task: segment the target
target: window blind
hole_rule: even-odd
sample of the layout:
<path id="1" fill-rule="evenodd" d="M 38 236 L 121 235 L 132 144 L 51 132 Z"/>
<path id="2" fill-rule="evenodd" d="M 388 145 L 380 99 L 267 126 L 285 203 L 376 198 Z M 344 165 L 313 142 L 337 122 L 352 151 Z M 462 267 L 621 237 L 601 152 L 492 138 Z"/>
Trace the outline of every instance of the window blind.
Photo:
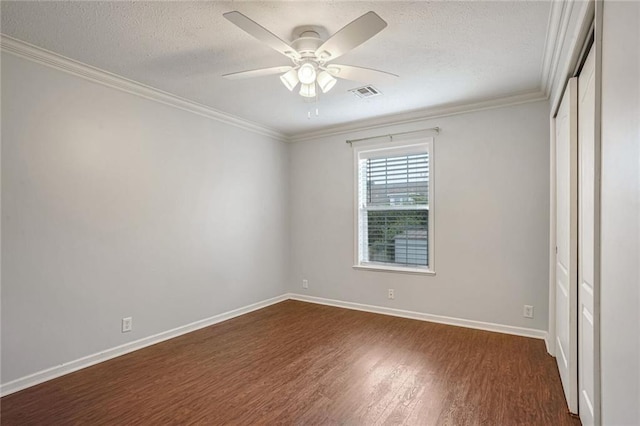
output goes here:
<path id="1" fill-rule="evenodd" d="M 360 245 L 361 261 L 409 266 L 428 266 L 429 176 L 429 153 L 423 153 L 369 158 L 360 160 L 359 182 L 360 208 Z"/>
<path id="2" fill-rule="evenodd" d="M 428 153 L 421 154 L 386 158 L 371 158 L 366 160 L 367 202 L 368 206 L 381 205 L 407 205 L 428 204 L 428 182 L 429 176 Z"/>

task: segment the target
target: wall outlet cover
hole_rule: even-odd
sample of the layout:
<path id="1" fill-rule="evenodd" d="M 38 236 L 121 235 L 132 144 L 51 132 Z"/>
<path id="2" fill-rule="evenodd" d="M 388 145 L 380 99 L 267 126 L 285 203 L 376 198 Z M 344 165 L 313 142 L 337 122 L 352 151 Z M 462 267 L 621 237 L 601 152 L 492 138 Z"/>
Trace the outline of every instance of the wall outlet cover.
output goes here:
<path id="1" fill-rule="evenodd" d="M 523 316 L 526 318 L 533 318 L 534 314 L 534 307 L 531 305 L 524 305 Z"/>
<path id="2" fill-rule="evenodd" d="M 122 319 L 122 331 L 123 333 L 132 331 L 132 317 L 127 317 Z"/>

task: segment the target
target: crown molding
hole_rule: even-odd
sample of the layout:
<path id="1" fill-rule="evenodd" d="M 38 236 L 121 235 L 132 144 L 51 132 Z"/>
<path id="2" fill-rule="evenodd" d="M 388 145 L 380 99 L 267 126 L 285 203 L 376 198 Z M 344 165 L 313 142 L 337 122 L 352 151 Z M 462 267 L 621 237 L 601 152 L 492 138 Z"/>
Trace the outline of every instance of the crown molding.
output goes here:
<path id="1" fill-rule="evenodd" d="M 390 115 L 348 123 L 343 125 L 335 126 L 311 132 L 298 133 L 290 137 L 290 142 L 300 142 L 320 138 L 335 136 L 350 133 L 377 129 L 397 125 L 409 124 L 426 120 L 480 111 L 505 107 L 546 100 L 548 99 L 544 92 L 537 90 L 537 91 L 522 93 L 500 98 L 496 98 L 470 103 L 448 105 L 431 108 L 416 110 L 404 113 Z"/>
<path id="2" fill-rule="evenodd" d="M 595 7 L 594 0 L 561 0 L 563 1 L 552 1 L 545 45 L 541 78 L 541 86 L 544 93 L 551 100 L 552 110 L 556 107 L 558 97 L 561 93 L 576 64 L 579 60 L 580 51 L 587 36 L 593 19 Z"/>
<path id="3" fill-rule="evenodd" d="M 189 112 L 254 133 L 287 142 L 289 138 L 283 133 L 276 130 L 236 116 L 215 109 L 204 105 L 143 84 L 69 58 L 0 33 L 0 50 L 14 55 L 70 74 L 96 83 L 135 95 Z"/>
<path id="4" fill-rule="evenodd" d="M 553 89 L 558 85 L 559 71 L 562 64 L 562 55 L 570 26 L 584 7 L 574 7 L 576 3 L 586 3 L 581 0 L 552 1 L 547 28 L 541 73 L 541 90 L 474 102 L 440 106 L 361 120 L 308 132 L 304 131 L 289 135 L 251 121 L 212 108 L 91 66 L 13 38 L 0 33 L 0 46 L 1 50 L 32 61 L 69 73 L 91 81 L 187 111 L 255 133 L 286 142 L 299 142 L 318 138 L 334 136 L 356 131 L 363 131 L 417 122 L 430 119 L 545 100 L 550 99 Z"/>
<path id="5" fill-rule="evenodd" d="M 563 37 L 562 44 L 558 44 L 557 48 L 561 51 L 560 58 L 555 66 L 553 76 L 549 83 L 548 92 L 552 115 L 556 112 L 566 85 L 569 78 L 574 76 L 581 59 L 581 53 L 583 53 L 583 48 L 591 30 L 595 15 L 595 4 L 596 0 L 571 0 L 572 7 L 565 12 L 566 20 L 563 16 L 563 25 L 567 28 L 563 31 L 567 34 Z"/>
<path id="6" fill-rule="evenodd" d="M 549 96 L 552 88 L 554 79 L 559 65 L 562 50 L 570 22 L 570 18 L 574 3 L 573 1 L 553 1 L 551 4 L 543 57 L 541 76 L 541 86 L 544 93 Z"/>

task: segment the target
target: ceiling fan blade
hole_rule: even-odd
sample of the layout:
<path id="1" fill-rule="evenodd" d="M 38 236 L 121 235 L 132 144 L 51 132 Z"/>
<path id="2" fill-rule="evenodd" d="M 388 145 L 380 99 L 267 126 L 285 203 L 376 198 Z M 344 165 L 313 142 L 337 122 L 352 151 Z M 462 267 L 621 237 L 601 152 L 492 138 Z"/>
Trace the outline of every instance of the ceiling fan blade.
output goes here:
<path id="1" fill-rule="evenodd" d="M 224 17 L 241 29 L 267 45 L 277 51 L 288 57 L 295 58 L 299 58 L 299 54 L 287 43 L 257 23 L 241 13 L 237 11 L 233 11 L 222 14 Z"/>
<path id="2" fill-rule="evenodd" d="M 370 11 L 348 24 L 328 39 L 317 49 L 315 53 L 318 58 L 325 60 L 332 60 L 342 55 L 363 43 L 375 35 L 387 26 L 387 23 L 374 12 Z"/>
<path id="3" fill-rule="evenodd" d="M 264 68 L 258 69 L 245 71 L 226 74 L 221 77 L 231 80 L 234 80 L 251 78 L 285 73 L 294 67 L 288 66 L 279 66 L 277 67 Z"/>
<path id="4" fill-rule="evenodd" d="M 345 79 L 364 83 L 377 82 L 385 82 L 399 77 L 398 75 L 378 70 L 367 68 L 346 65 L 330 64 L 325 68 L 330 74 L 337 78 Z"/>

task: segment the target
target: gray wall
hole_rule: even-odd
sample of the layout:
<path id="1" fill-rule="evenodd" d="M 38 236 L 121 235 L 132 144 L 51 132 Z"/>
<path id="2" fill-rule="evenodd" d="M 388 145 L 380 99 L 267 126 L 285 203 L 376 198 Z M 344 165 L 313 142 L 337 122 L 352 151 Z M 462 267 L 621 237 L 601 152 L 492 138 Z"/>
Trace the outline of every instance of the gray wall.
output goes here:
<path id="1" fill-rule="evenodd" d="M 640 2 L 618 2 L 604 1 L 603 13 L 602 94 L 602 179 L 601 242 L 601 339 L 602 417 L 604 425 L 640 425 L 640 419 L 640 50 Z"/>
<path id="2" fill-rule="evenodd" d="M 66 362 L 284 293 L 287 276 L 288 231 L 287 146 L 283 143 L 116 90 L 3 53 L 2 58 L 2 383 Z M 120 333 L 121 317 L 133 316 L 134 332 Z"/>
<path id="3" fill-rule="evenodd" d="M 290 148 L 291 258 L 290 291 L 307 295 L 521 327 L 546 330 L 548 321 L 549 150 L 549 108 L 547 102 L 541 101 L 379 129 L 294 143 Z M 439 125 L 443 132 L 435 138 L 435 276 L 425 276 L 356 270 L 352 268 L 354 260 L 354 178 L 352 150 L 345 140 L 364 136 L 419 129 Z M 527 319 L 522 316 L 524 304 L 535 305 L 535 319 Z M 387 299 L 387 288 L 395 288 L 395 300 Z M 309 279 L 309 290 L 301 289 L 301 279 Z"/>

